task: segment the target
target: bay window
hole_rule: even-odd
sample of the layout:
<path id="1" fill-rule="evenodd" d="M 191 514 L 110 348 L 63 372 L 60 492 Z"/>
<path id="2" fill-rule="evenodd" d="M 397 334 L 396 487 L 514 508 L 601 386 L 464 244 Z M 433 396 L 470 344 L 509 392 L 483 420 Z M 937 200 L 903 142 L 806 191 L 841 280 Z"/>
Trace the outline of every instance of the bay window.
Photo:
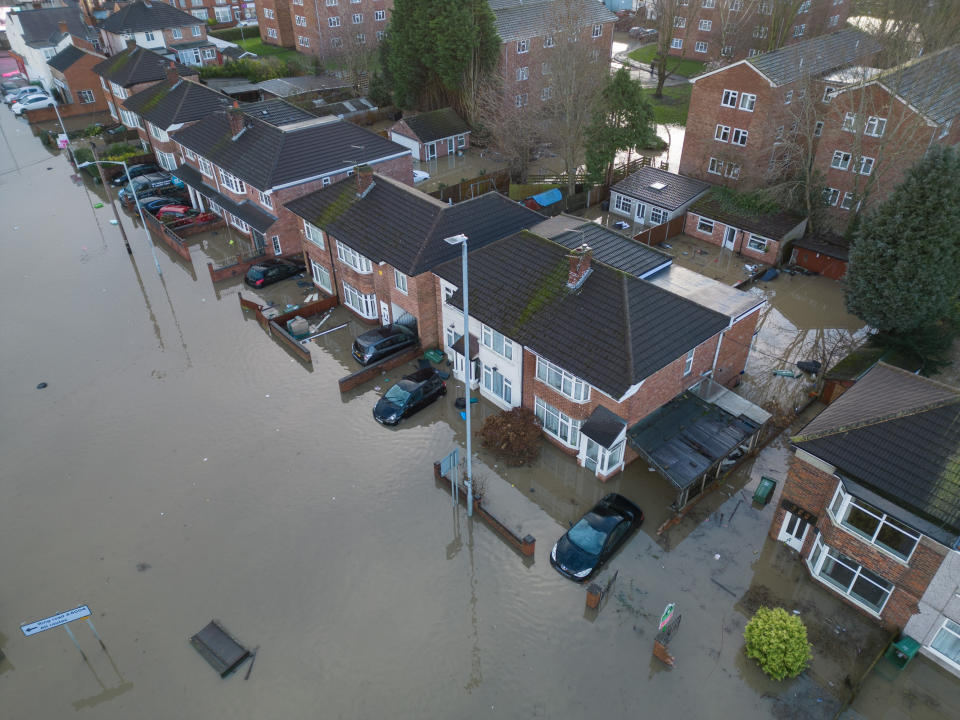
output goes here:
<path id="1" fill-rule="evenodd" d="M 374 319 L 378 318 L 378 313 L 376 305 L 376 298 L 375 294 L 365 294 L 360 292 L 344 281 L 343 285 L 344 295 L 344 303 L 363 317 L 369 319 Z"/>
<path id="2" fill-rule="evenodd" d="M 560 440 L 565 444 L 571 447 L 579 447 L 581 421 L 572 419 L 537 396 L 535 402 L 535 415 L 541 422 L 544 431 Z"/>
<path id="3" fill-rule="evenodd" d="M 904 524 L 862 500 L 845 492 L 842 484 L 839 484 L 829 507 L 829 512 L 835 523 L 873 545 L 905 561 L 909 560 L 919 541 L 921 535 Z"/>
<path id="4" fill-rule="evenodd" d="M 328 293 L 332 293 L 332 289 L 329 270 L 323 266 L 312 260 L 311 261 L 312 277 L 315 284 L 323 289 Z"/>
<path id="5" fill-rule="evenodd" d="M 845 555 L 825 544 L 822 535 L 818 535 L 809 559 L 808 564 L 813 575 L 856 603 L 879 615 L 882 611 L 893 590 L 893 585 L 877 574 L 869 570 Z"/>
<path id="6" fill-rule="evenodd" d="M 536 375 L 537 379 L 578 403 L 583 403 L 588 401 L 590 397 L 590 385 L 575 377 L 556 365 L 542 358 L 537 357 Z"/>

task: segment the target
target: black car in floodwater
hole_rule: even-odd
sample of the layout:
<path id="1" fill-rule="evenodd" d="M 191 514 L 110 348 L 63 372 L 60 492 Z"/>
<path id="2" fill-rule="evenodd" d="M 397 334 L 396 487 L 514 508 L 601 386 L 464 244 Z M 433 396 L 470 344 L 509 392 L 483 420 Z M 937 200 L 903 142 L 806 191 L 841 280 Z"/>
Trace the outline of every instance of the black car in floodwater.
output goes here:
<path id="1" fill-rule="evenodd" d="M 376 404 L 373 410 L 373 415 L 377 422 L 386 425 L 396 425 L 403 418 L 411 415 L 447 393 L 446 384 L 439 376 L 435 368 L 428 367 L 406 376 L 392 386 Z"/>
<path id="2" fill-rule="evenodd" d="M 643 522 L 643 513 L 634 503 L 619 494 L 611 493 L 603 498 L 559 539 L 551 551 L 550 561 L 554 568 L 563 575 L 579 582 L 585 581 L 608 560 L 617 549 Z"/>
<path id="3" fill-rule="evenodd" d="M 352 348 L 353 357 L 361 364 L 365 366 L 415 344 L 417 340 L 416 334 L 408 327 L 397 324 L 393 324 L 375 329 L 362 334 L 355 339 Z"/>
<path id="4" fill-rule="evenodd" d="M 305 271 L 305 262 L 299 257 L 292 258 L 266 259 L 250 267 L 244 278 L 244 282 L 250 287 L 259 288 L 275 283 Z"/>

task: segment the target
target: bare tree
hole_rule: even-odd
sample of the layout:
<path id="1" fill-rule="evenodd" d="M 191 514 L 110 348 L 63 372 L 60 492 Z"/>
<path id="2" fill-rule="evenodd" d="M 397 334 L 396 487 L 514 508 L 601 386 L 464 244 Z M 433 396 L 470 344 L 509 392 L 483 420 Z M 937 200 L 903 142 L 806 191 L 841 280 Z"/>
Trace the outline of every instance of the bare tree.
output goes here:
<path id="1" fill-rule="evenodd" d="M 651 71 L 657 75 L 657 85 L 654 96 L 662 99 L 664 85 L 668 78 L 673 75 L 690 50 L 691 43 L 685 43 L 679 48 L 673 48 L 675 31 L 679 28 L 693 28 L 697 23 L 701 5 L 697 0 L 649 0 L 648 13 L 654 15 L 653 20 L 658 33 L 656 54 L 651 64 Z M 671 55 L 671 50 L 680 50 L 675 54 Z"/>
<path id="2" fill-rule="evenodd" d="M 729 61 L 736 53 L 737 48 L 750 44 L 760 0 L 717 0 L 715 14 L 718 24 L 718 37 L 721 50 L 720 62 Z"/>
<path id="3" fill-rule="evenodd" d="M 375 69 L 377 61 L 377 46 L 372 43 L 366 43 L 366 34 L 356 34 L 344 42 L 343 46 L 332 55 L 328 64 L 331 69 L 345 73 L 350 80 L 355 91 L 359 93 L 365 93 L 369 86 L 370 73 Z"/>
<path id="4" fill-rule="evenodd" d="M 526 182 L 533 158 L 532 153 L 542 133 L 542 119 L 525 108 L 504 101 L 503 82 L 499 76 L 493 76 L 479 81 L 474 101 L 475 117 L 480 141 L 485 141 L 508 162 L 512 177 L 520 183 Z"/>
<path id="5" fill-rule="evenodd" d="M 584 159 L 587 129 L 593 118 L 595 106 L 609 71 L 609 60 L 591 43 L 586 41 L 590 33 L 590 27 L 583 14 L 583 0 L 560 0 L 551 6 L 547 19 L 548 33 L 554 37 L 555 46 L 551 59 L 552 86 L 551 95 L 545 102 L 546 127 L 564 164 L 568 185 L 568 197 L 575 193 L 576 175 Z"/>

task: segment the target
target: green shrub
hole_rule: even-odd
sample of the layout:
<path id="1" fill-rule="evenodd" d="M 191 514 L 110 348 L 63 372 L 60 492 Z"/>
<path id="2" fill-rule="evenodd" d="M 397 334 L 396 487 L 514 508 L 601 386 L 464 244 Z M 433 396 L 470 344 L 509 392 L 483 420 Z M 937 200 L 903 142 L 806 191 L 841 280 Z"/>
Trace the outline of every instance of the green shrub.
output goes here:
<path id="1" fill-rule="evenodd" d="M 259 27 L 254 25 L 241 28 L 237 27 L 210 31 L 208 34 L 223 40 L 234 42 L 255 37 L 259 37 Z"/>
<path id="2" fill-rule="evenodd" d="M 800 618 L 790 614 L 782 608 L 774 608 L 760 607 L 745 628 L 746 651 L 749 658 L 755 659 L 766 674 L 777 681 L 795 677 L 805 670 L 812 656 L 811 646 L 807 639 L 807 630 Z"/>

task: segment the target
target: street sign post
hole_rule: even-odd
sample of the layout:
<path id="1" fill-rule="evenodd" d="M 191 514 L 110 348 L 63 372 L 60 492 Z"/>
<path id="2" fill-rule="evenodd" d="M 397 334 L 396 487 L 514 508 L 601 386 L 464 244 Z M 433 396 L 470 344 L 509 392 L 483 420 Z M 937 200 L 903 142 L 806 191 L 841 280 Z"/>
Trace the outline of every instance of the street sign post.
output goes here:
<path id="1" fill-rule="evenodd" d="M 658 631 L 663 630 L 664 627 L 669 623 L 673 616 L 675 611 L 675 603 L 670 603 L 665 608 L 660 620 L 659 624 Z"/>
<path id="2" fill-rule="evenodd" d="M 21 626 L 22 633 L 28 637 L 43 631 L 64 625 L 72 621 L 90 617 L 91 613 L 87 605 L 83 605 L 68 611 Z"/>

